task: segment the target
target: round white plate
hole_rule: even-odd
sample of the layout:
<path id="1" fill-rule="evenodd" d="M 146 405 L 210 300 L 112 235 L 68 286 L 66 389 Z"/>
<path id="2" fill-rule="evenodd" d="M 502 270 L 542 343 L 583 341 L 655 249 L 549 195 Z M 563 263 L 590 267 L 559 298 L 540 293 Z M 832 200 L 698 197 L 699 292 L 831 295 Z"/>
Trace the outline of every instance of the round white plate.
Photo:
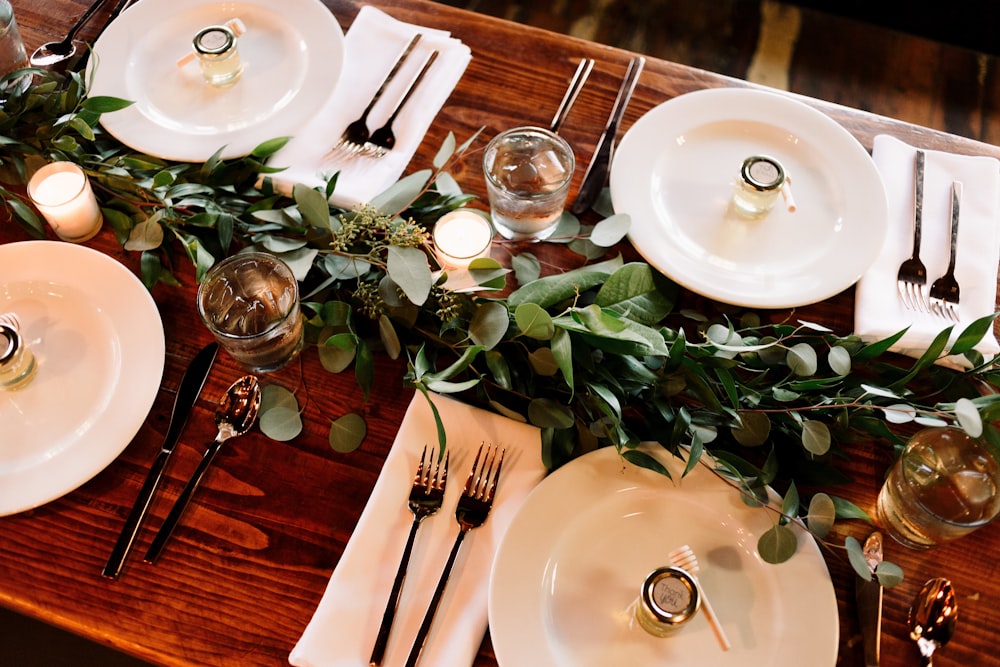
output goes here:
<path id="1" fill-rule="evenodd" d="M 0 313 L 13 312 L 19 317 L 23 337 L 35 356 L 39 367 L 33 380 L 18 391 L 0 391 L 0 516 L 37 507 L 75 489 L 105 468 L 124 450 L 144 422 L 159 389 L 164 365 L 164 332 L 156 305 L 145 287 L 127 268 L 108 256 L 86 247 L 51 241 L 33 241 L 0 245 Z"/>
<path id="2" fill-rule="evenodd" d="M 106 29 L 95 45 L 96 68 L 90 95 L 110 95 L 136 102 L 128 108 L 102 115 L 101 122 L 108 132 L 133 149 L 167 159 L 183 161 L 205 161 L 225 145 L 222 157 L 244 156 L 265 140 L 294 134 L 330 97 L 341 72 L 344 56 L 343 35 L 335 16 L 318 0 L 238 0 L 226 3 L 201 0 L 144 0 L 133 5 Z M 239 82 L 225 89 L 206 84 L 196 60 L 178 68 L 177 61 L 192 50 L 192 39 L 201 28 L 240 18 L 248 31 L 237 40 L 244 71 Z"/>
<path id="3" fill-rule="evenodd" d="M 839 630 L 836 598 L 826 566 L 813 539 L 801 530 L 798 551 L 788 562 L 773 566 L 762 561 L 756 550 L 757 537 L 773 525 L 774 515 L 762 509 L 744 506 L 738 492 L 701 466 L 681 480 L 682 464 L 658 455 L 677 481 L 623 462 L 613 447 L 590 453 L 562 467 L 536 487 L 519 510 L 500 545 L 491 574 L 489 601 L 490 632 L 500 667 L 631 667 L 643 665 L 716 667 L 758 665 L 773 667 L 830 666 L 836 664 Z M 700 582 L 733 647 L 727 652 L 721 651 L 702 612 L 671 638 L 656 638 L 631 621 L 630 608 L 647 573 L 667 563 L 668 552 L 688 543 L 700 562 Z"/>
<path id="4" fill-rule="evenodd" d="M 785 95 L 748 89 L 711 89 L 680 95 L 651 110 L 630 128 L 616 150 L 609 179 L 615 212 L 631 214 L 630 241 L 649 263 L 684 287 L 715 300 L 748 307 L 785 308 L 821 301 L 851 286 L 873 262 L 881 248 L 887 228 L 887 201 L 883 183 L 868 153 L 852 135 L 826 115 Z M 791 214 L 780 199 L 773 210 L 761 219 L 747 219 L 730 210 L 731 195 L 745 157 L 762 153 L 778 159 L 790 177 L 797 210 Z"/>

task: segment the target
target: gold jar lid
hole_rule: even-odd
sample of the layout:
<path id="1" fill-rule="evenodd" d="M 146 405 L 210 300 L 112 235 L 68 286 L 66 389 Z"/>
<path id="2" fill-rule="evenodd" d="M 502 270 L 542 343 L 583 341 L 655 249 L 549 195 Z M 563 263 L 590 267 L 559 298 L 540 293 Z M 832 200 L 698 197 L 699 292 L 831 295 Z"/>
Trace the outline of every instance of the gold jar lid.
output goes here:
<path id="1" fill-rule="evenodd" d="M 4 324 L 0 324 L 0 366 L 6 364 L 14 359 L 18 349 L 22 346 L 21 338 L 17 330 Z"/>
<path id="2" fill-rule="evenodd" d="M 671 633 L 691 619 L 699 609 L 701 602 L 697 585 L 692 576 L 685 570 L 675 567 L 661 567 L 651 572 L 643 582 L 636 611 L 636 617 L 644 629 L 653 634 L 661 637 Z"/>
<path id="3" fill-rule="evenodd" d="M 236 37 L 233 31 L 225 26 L 216 25 L 207 27 L 198 32 L 193 41 L 194 47 L 197 53 L 205 55 L 218 55 L 226 53 L 233 48 L 236 42 Z"/>
<path id="4" fill-rule="evenodd" d="M 776 190 L 782 186 L 785 180 L 785 173 L 781 164 L 773 158 L 763 155 L 756 155 L 746 158 L 741 169 L 741 175 L 746 184 L 755 189 L 762 192 Z"/>

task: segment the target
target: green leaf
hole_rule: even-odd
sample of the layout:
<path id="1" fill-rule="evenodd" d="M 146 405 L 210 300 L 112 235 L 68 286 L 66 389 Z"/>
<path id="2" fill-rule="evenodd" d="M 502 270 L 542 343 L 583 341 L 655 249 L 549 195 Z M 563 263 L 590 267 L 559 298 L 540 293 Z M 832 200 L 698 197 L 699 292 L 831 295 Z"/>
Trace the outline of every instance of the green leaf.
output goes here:
<path id="1" fill-rule="evenodd" d="M 542 428 L 567 429 L 573 426 L 575 420 L 572 411 L 566 406 L 549 398 L 536 398 L 530 401 L 528 409 L 528 418 L 531 423 Z"/>
<path id="2" fill-rule="evenodd" d="M 550 344 L 552 353 L 557 364 L 568 386 L 572 393 L 574 390 L 574 369 L 572 355 L 572 341 L 568 332 L 561 328 L 555 330 Z"/>
<path id="3" fill-rule="evenodd" d="M 873 576 L 864 555 L 862 546 L 857 539 L 852 536 L 845 537 L 845 546 L 850 563 L 856 574 L 865 581 L 871 581 Z"/>
<path id="4" fill-rule="evenodd" d="M 333 373 L 339 373 L 348 368 L 355 359 L 358 339 L 353 333 L 339 333 L 330 337 L 318 349 L 318 355 L 321 363 L 326 370 Z"/>
<path id="5" fill-rule="evenodd" d="M 833 499 L 828 495 L 824 493 L 816 493 L 810 501 L 806 521 L 810 531 L 819 539 L 825 538 L 829 533 L 835 523 L 836 515 L 836 508 Z"/>
<path id="6" fill-rule="evenodd" d="M 757 545 L 758 552 L 764 561 L 771 564 L 778 564 L 786 561 L 794 555 L 797 549 L 797 538 L 793 530 L 787 526 L 781 525 L 775 525 L 759 537 Z"/>
<path id="7" fill-rule="evenodd" d="M 541 307 L 533 303 L 525 303 L 520 305 L 515 309 L 514 316 L 515 321 L 524 336 L 539 340 L 549 340 L 554 335 L 555 329 L 551 316 Z"/>
<path id="8" fill-rule="evenodd" d="M 367 434 L 367 428 L 363 417 L 355 413 L 349 413 L 332 422 L 329 437 L 329 444 L 335 452 L 347 454 L 354 451 L 360 446 Z"/>
<path id="9" fill-rule="evenodd" d="M 825 455 L 829 451 L 832 438 L 828 427 L 825 423 L 815 420 L 805 420 L 802 425 L 802 439 L 803 447 L 809 452 L 817 456 Z"/>
<path id="10" fill-rule="evenodd" d="M 262 432 L 270 438 L 277 441 L 288 441 L 293 439 L 301 433 L 303 426 L 297 401 L 293 393 L 280 385 L 266 385 L 262 388 L 259 418 L 259 426 Z"/>
<path id="11" fill-rule="evenodd" d="M 902 582 L 904 578 L 903 570 L 897 564 L 887 561 L 882 561 L 876 566 L 875 573 L 880 585 L 886 588 L 890 588 L 895 586 Z"/>
<path id="12" fill-rule="evenodd" d="M 146 220 L 135 226 L 132 230 L 127 241 L 124 246 L 126 250 L 135 251 L 141 251 L 152 250 L 158 248 L 162 245 L 164 238 L 163 227 L 155 220 Z"/>
<path id="13" fill-rule="evenodd" d="M 955 408 L 955 414 L 959 423 L 968 435 L 974 438 L 979 438 L 983 433 L 983 421 L 978 409 L 974 403 L 969 399 L 965 398 L 961 398 L 956 401 Z"/>
<path id="14" fill-rule="evenodd" d="M 508 297 L 508 304 L 515 308 L 524 303 L 534 303 L 545 308 L 570 298 L 579 293 L 603 282 L 610 275 L 623 265 L 620 257 L 616 259 L 587 266 L 558 275 L 541 278 L 521 287 Z"/>
<path id="15" fill-rule="evenodd" d="M 390 319 L 384 314 L 380 315 L 378 323 L 379 327 L 380 337 L 388 357 L 394 360 L 398 358 L 401 352 L 401 343 Z"/>
<path id="16" fill-rule="evenodd" d="M 618 214 L 607 218 L 597 223 L 591 233 L 589 240 L 596 245 L 605 248 L 609 248 L 613 246 L 623 239 L 630 229 L 631 223 L 631 217 L 627 214 Z"/>
<path id="17" fill-rule="evenodd" d="M 732 429 L 732 435 L 740 444 L 746 447 L 756 447 L 765 444 L 770 436 L 771 421 L 767 413 L 741 411 L 739 414 L 741 426 Z"/>
<path id="18" fill-rule="evenodd" d="M 992 328 L 994 321 L 1000 313 L 995 313 L 980 318 L 971 323 L 961 332 L 950 350 L 950 354 L 955 355 L 962 355 L 972 350 Z"/>
<path id="19" fill-rule="evenodd" d="M 482 304 L 477 308 L 469 324 L 469 335 L 473 342 L 487 350 L 492 350 L 505 336 L 509 327 L 510 317 L 507 307 L 502 303 L 490 301 Z"/>
<path id="20" fill-rule="evenodd" d="M 271 139 L 263 142 L 259 144 L 252 150 L 251 155 L 260 159 L 265 159 L 275 154 L 287 144 L 291 137 L 284 136 Z"/>
<path id="21" fill-rule="evenodd" d="M 134 104 L 134 102 L 118 98 L 107 96 L 92 96 L 84 100 L 81 105 L 82 109 L 100 114 L 114 112 L 128 107 Z"/>
<path id="22" fill-rule="evenodd" d="M 786 362 L 789 367 L 795 375 L 802 377 L 814 375 L 818 368 L 818 359 L 814 348 L 808 344 L 804 343 L 800 343 L 793 346 L 787 353 Z"/>
<path id="23" fill-rule="evenodd" d="M 325 196 L 315 189 L 297 183 L 293 187 L 293 196 L 304 221 L 312 227 L 326 230 L 331 229 L 329 204 Z"/>
<path id="24" fill-rule="evenodd" d="M 829 365 L 833 372 L 841 376 L 846 376 L 850 374 L 852 365 L 850 352 L 845 348 L 841 346 L 836 346 L 830 349 L 827 359 Z"/>
<path id="25" fill-rule="evenodd" d="M 622 458 L 632 464 L 655 472 L 668 478 L 672 477 L 668 469 L 654 457 L 643 451 L 634 449 L 629 449 L 622 452 Z"/>
<path id="26" fill-rule="evenodd" d="M 651 325 L 660 321 L 673 309 L 676 286 L 672 285 L 663 287 L 671 290 L 673 294 L 668 294 L 660 288 L 658 276 L 648 264 L 632 263 L 624 266 L 609 277 L 598 292 L 595 302 L 599 307 L 611 309 L 641 324 Z"/>
<path id="27" fill-rule="evenodd" d="M 433 280 L 432 274 L 426 255 L 418 248 L 390 246 L 388 250 L 387 269 L 388 274 L 397 285 L 401 288 L 412 303 L 418 306 L 423 304 L 429 295 Z"/>
<path id="28" fill-rule="evenodd" d="M 456 149 L 456 137 L 450 130 L 438 151 L 435 155 L 432 161 L 433 166 L 438 169 L 442 168 L 454 154 Z"/>
<path id="29" fill-rule="evenodd" d="M 401 179 L 384 192 L 372 199 L 371 204 L 378 212 L 387 215 L 397 215 L 408 208 L 421 194 L 429 181 L 432 174 L 431 170 L 421 170 Z"/>
<path id="30" fill-rule="evenodd" d="M 541 269 L 539 259 L 532 253 L 525 252 L 511 257 L 511 263 L 518 284 L 525 285 L 539 279 Z"/>

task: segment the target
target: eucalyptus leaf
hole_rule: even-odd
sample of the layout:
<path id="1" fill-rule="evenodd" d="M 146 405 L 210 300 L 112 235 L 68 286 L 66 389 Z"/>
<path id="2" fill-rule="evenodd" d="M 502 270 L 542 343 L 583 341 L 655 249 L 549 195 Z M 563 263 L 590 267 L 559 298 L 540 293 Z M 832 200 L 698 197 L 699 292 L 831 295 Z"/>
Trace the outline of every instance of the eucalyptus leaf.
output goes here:
<path id="1" fill-rule="evenodd" d="M 968 435 L 974 438 L 979 438 L 983 433 L 983 420 L 977 408 L 973 402 L 966 398 L 959 398 L 955 405 L 955 413 L 959 423 Z"/>
<path id="2" fill-rule="evenodd" d="M 829 427 L 823 422 L 816 420 L 804 420 L 802 426 L 802 442 L 805 449 L 812 454 L 819 456 L 823 456 L 829 451 L 832 439 Z"/>
<path id="3" fill-rule="evenodd" d="M 631 225 L 631 217 L 627 214 L 618 214 L 607 218 L 596 224 L 591 233 L 589 240 L 598 247 L 609 248 L 620 242 L 625 237 L 629 230 Z"/>
<path id="4" fill-rule="evenodd" d="M 836 519 L 836 507 L 832 498 L 828 495 L 824 493 L 816 493 L 811 499 L 809 505 L 806 520 L 809 530 L 819 539 L 823 539 L 828 535 L 834 524 Z"/>
<path id="5" fill-rule="evenodd" d="M 800 343 L 792 347 L 788 352 L 786 359 L 787 364 L 794 374 L 801 377 L 810 376 L 816 373 L 818 366 L 818 360 L 815 349 L 805 343 Z"/>
<path id="6" fill-rule="evenodd" d="M 897 565 L 889 561 L 882 561 L 876 566 L 875 573 L 880 585 L 886 588 L 891 588 L 901 583 L 904 578 L 903 570 Z"/>
<path id="7" fill-rule="evenodd" d="M 540 277 L 541 269 L 539 260 L 534 254 L 525 252 L 512 256 L 511 263 L 518 284 L 525 285 L 534 281 Z"/>
<path id="8" fill-rule="evenodd" d="M 330 229 L 330 211 L 327 199 L 321 192 L 298 183 L 293 186 L 293 196 L 304 221 L 311 226 L 320 229 Z"/>
<path id="9" fill-rule="evenodd" d="M 533 303 L 523 303 L 514 310 L 514 319 L 522 334 L 531 338 L 542 340 L 549 340 L 554 334 L 555 328 L 551 316 L 541 307 Z"/>
<path id="10" fill-rule="evenodd" d="M 780 564 L 790 559 L 795 553 L 797 549 L 797 538 L 793 530 L 787 526 L 781 525 L 775 525 L 770 529 L 762 534 L 758 540 L 757 547 L 758 553 L 765 562 L 772 564 Z"/>
<path id="11" fill-rule="evenodd" d="M 418 248 L 390 246 L 388 250 L 387 271 L 392 280 L 403 290 L 409 300 L 416 305 L 421 305 L 426 301 L 433 283 L 432 276 L 426 255 Z"/>
<path id="12" fill-rule="evenodd" d="M 372 199 L 371 204 L 375 209 L 384 214 L 395 215 L 405 210 L 412 202 L 416 200 L 427 185 L 432 175 L 431 170 L 421 170 L 403 178 L 381 194 Z"/>
<path id="13" fill-rule="evenodd" d="M 355 451 L 360 446 L 367 434 L 367 428 L 363 417 L 355 413 L 349 413 L 332 422 L 329 434 L 329 443 L 332 449 L 336 452 L 344 454 Z"/>
<path id="14" fill-rule="evenodd" d="M 288 441 L 293 439 L 301 433 L 303 426 L 298 403 L 293 393 L 279 385 L 269 384 L 262 387 L 258 424 L 262 432 L 270 438 L 279 441 Z"/>
<path id="15" fill-rule="evenodd" d="M 542 428 L 567 429 L 573 426 L 575 420 L 571 411 L 567 406 L 548 398 L 537 398 L 530 401 L 528 409 L 528 420 L 533 424 Z"/>
<path id="16" fill-rule="evenodd" d="M 845 537 L 845 546 L 850 564 L 858 576 L 866 581 L 871 581 L 873 576 L 864 555 L 862 546 L 858 540 L 852 536 Z"/>
<path id="17" fill-rule="evenodd" d="M 473 342 L 487 350 L 492 350 L 505 336 L 508 330 L 510 322 L 510 317 L 508 309 L 504 304 L 497 302 L 485 302 L 478 307 L 469 324 L 469 335 Z"/>
<path id="18" fill-rule="evenodd" d="M 126 250 L 135 251 L 139 251 L 152 250 L 158 248 L 162 245 L 164 238 L 164 234 L 163 229 L 159 222 L 154 220 L 146 220 L 133 227 L 128 240 L 124 246 Z"/>

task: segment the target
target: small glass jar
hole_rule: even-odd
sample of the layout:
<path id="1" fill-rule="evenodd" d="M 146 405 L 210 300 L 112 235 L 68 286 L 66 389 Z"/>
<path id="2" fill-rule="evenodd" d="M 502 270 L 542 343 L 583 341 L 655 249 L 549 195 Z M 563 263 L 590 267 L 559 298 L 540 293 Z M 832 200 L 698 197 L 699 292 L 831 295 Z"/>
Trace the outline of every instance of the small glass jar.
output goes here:
<path id="1" fill-rule="evenodd" d="M 734 192 L 732 201 L 736 211 L 745 216 L 755 218 L 765 215 L 772 209 L 786 181 L 786 174 L 780 163 L 773 158 L 762 155 L 755 155 L 749 157 L 743 162 Z"/>
<path id="2" fill-rule="evenodd" d="M 236 35 L 229 27 L 221 25 L 207 27 L 198 32 L 193 41 L 194 47 L 203 76 L 208 83 L 220 87 L 232 86 L 241 76 L 243 69 L 239 54 Z"/>
<path id="3" fill-rule="evenodd" d="M 0 390 L 14 390 L 19 389 L 26 385 L 34 376 L 37 366 L 34 355 L 24 343 L 17 329 L 11 327 L 5 324 L 0 324 Z"/>
<path id="4" fill-rule="evenodd" d="M 635 609 L 635 618 L 641 627 L 654 636 L 665 637 L 675 633 L 695 615 L 700 607 L 701 601 L 696 583 L 690 574 L 681 568 L 671 567 L 661 567 L 650 573 L 643 582 Z"/>

